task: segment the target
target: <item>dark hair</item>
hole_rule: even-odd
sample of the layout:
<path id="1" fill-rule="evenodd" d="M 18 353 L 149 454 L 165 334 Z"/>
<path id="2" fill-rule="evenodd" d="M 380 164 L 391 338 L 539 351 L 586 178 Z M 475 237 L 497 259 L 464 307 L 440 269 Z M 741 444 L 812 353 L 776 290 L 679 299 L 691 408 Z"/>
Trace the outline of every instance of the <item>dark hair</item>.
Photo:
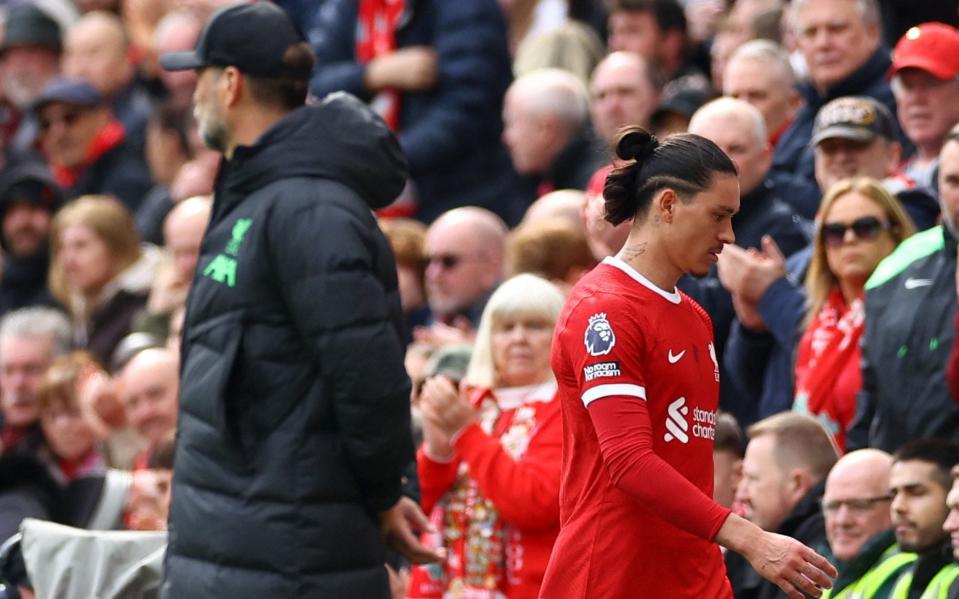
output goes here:
<path id="1" fill-rule="evenodd" d="M 952 484 L 951 469 L 959 463 L 959 445 L 949 440 L 938 438 L 922 438 L 910 441 L 899 448 L 893 455 L 893 462 L 918 461 L 926 462 L 936 466 L 935 479 L 942 487 L 948 490 Z"/>
<path id="2" fill-rule="evenodd" d="M 678 30 L 685 34 L 687 30 L 687 21 L 684 9 L 678 0 L 610 0 L 608 12 L 620 11 L 629 12 L 644 12 L 653 14 L 660 29 L 664 32 L 671 30 Z"/>
<path id="3" fill-rule="evenodd" d="M 161 442 L 148 457 L 148 468 L 153 469 L 157 469 L 172 470 L 173 468 L 175 449 L 175 437 L 171 437 Z"/>
<path id="4" fill-rule="evenodd" d="M 603 193 L 605 199 L 606 219 L 615 226 L 644 212 L 648 209 L 654 194 L 663 189 L 670 188 L 685 201 L 709 187 L 716 172 L 737 175 L 736 167 L 729 157 L 713 142 L 701 136 L 685 133 L 670 136 L 661 142 L 654 136 L 640 127 L 633 126 L 621 129 L 616 146 L 616 154 L 620 159 L 630 161 L 612 171 L 607 177 Z"/>
<path id="5" fill-rule="evenodd" d="M 280 107 L 287 110 L 295 109 L 305 103 L 309 90 L 309 80 L 296 77 L 284 77 L 272 78 L 256 77 L 245 74 L 252 97 L 260 103 Z M 290 46 L 286 51 L 283 58 L 283 64 L 291 71 L 308 71 L 312 69 L 315 63 L 315 58 L 311 47 L 305 41 Z"/>
<path id="6" fill-rule="evenodd" d="M 717 415 L 713 451 L 716 452 L 724 451 L 733 454 L 739 458 L 744 457 L 744 436 L 738 422 L 734 416 L 727 412 L 720 411 Z"/>

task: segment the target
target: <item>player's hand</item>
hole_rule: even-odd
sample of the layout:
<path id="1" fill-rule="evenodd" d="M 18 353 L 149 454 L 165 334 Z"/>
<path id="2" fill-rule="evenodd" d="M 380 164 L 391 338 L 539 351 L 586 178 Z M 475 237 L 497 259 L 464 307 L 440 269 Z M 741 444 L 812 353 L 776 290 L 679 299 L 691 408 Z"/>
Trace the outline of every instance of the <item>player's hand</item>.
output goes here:
<path id="1" fill-rule="evenodd" d="M 835 568 L 822 556 L 793 538 L 773 533 L 764 532 L 752 548 L 743 553 L 757 573 L 779 586 L 792 599 L 804 599 L 804 594 L 819 598 L 825 589 L 832 587 L 832 581 L 838 574 Z"/>
<path id="2" fill-rule="evenodd" d="M 424 419 L 437 427 L 448 437 L 452 437 L 476 419 L 476 413 L 472 405 L 466 396 L 465 389 L 458 389 L 450 379 L 441 375 L 429 378 L 424 383 L 420 398 L 420 404 Z"/>
<path id="3" fill-rule="evenodd" d="M 403 496 L 389 509 L 379 514 L 380 529 L 387 546 L 413 562 L 418 564 L 441 561 L 445 558 L 445 550 L 441 548 L 429 549 L 420 542 L 418 536 L 421 531 L 434 532 L 433 528 L 418 504 L 408 497 Z"/>

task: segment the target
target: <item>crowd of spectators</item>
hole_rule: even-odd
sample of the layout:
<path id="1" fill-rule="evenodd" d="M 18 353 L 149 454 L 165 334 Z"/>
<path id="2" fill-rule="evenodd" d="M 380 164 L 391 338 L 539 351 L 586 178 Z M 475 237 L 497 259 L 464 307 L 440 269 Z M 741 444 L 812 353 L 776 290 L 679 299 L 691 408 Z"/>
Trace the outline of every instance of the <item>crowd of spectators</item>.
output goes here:
<path id="1" fill-rule="evenodd" d="M 796 538 L 837 560 L 841 575 L 831 596 L 910 597 L 959 586 L 959 486 L 951 485 L 959 462 L 959 274 L 959 3 L 882 0 L 277 0 L 307 36 L 318 58 L 310 83 L 311 101 L 345 91 L 372 105 L 396 134 L 410 167 L 405 190 L 377 216 L 394 252 L 406 330 L 421 500 L 436 529 L 423 540 L 448 550 L 443 565 L 391 568 L 395 597 L 535 597 L 559 523 L 560 417 L 549 361 L 550 339 L 564 296 L 582 275 L 620 250 L 632 224 L 606 221 L 603 190 L 619 128 L 636 124 L 661 137 L 687 131 L 708 138 L 730 156 L 738 171 L 742 207 L 731 222 L 736 238 L 706 277 L 684 276 L 678 287 L 712 317 L 722 410 L 715 427 L 715 498 L 761 526 Z M 194 72 L 160 69 L 158 55 L 193 48 L 208 17 L 231 0 L 8 0 L 0 3 L 0 532 L 0 541 L 16 532 L 23 515 L 85 528 L 164 529 L 176 426 L 180 335 L 191 279 L 213 266 L 197 262 L 211 212 L 220 156 L 205 147 L 193 117 Z M 732 552 L 726 563 L 737 599 L 779 595 Z"/>

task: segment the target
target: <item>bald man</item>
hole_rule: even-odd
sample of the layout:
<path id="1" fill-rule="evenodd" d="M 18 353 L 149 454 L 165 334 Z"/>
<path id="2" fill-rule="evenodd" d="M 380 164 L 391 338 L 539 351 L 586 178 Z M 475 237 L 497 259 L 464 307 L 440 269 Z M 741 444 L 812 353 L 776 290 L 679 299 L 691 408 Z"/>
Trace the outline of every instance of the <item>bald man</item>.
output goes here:
<path id="1" fill-rule="evenodd" d="M 194 12 L 185 7 L 168 13 L 158 22 L 153 35 L 153 52 L 158 55 L 174 52 L 193 50 L 203 26 L 203 20 Z M 183 109 L 190 109 L 193 92 L 197 83 L 196 73 L 190 70 L 178 71 L 170 71 L 160 68 L 158 75 L 169 95 L 169 101 L 173 106 Z"/>
<path id="2" fill-rule="evenodd" d="M 565 189 L 551 192 L 541 197 L 528 207 L 523 217 L 522 224 L 559 218 L 563 219 L 578 228 L 584 228 L 583 209 L 585 195 L 583 191 L 577 190 Z"/>
<path id="3" fill-rule="evenodd" d="M 165 219 L 163 229 L 165 248 L 171 259 L 170 268 L 161 270 L 154 280 L 147 306 L 148 312 L 163 321 L 175 310 L 184 305 L 194 274 L 199 256 L 200 246 L 212 211 L 212 198 L 208 196 L 194 196 L 176 204 Z M 158 322 L 159 330 L 166 328 Z"/>
<path id="4" fill-rule="evenodd" d="M 703 136 L 717 144 L 737 166 L 741 192 L 741 210 L 731 219 L 736 243 L 739 247 L 761 249 L 763 236 L 770 236 L 787 257 L 808 245 L 809 237 L 806 224 L 786 201 L 778 182 L 768 176 L 771 163 L 771 155 L 764 120 L 761 113 L 752 105 L 742 100 L 724 97 L 706 104 L 695 113 L 690 121 L 689 132 Z M 763 371 L 754 368 L 732 367 L 724 363 L 724 355 L 731 350 L 726 344 L 737 313 L 734 309 L 733 297 L 721 283 L 715 270 L 703 278 L 684 277 L 680 282 L 680 288 L 703 306 L 712 318 L 717 352 L 721 370 L 720 407 L 732 413 L 742 425 L 747 425 L 757 419 L 789 408 L 780 406 L 775 409 L 760 405 L 755 396 L 755 386 L 745 380 L 749 377 L 763 375 Z"/>
<path id="5" fill-rule="evenodd" d="M 178 369 L 179 361 L 176 353 L 166 348 L 152 348 L 143 350 L 130 359 L 120 374 L 120 396 L 125 406 L 128 420 L 133 427 L 148 443 L 146 454 L 137 458 L 137 466 L 145 465 L 152 451 L 174 434 L 176 426 L 178 409 Z"/>
<path id="6" fill-rule="evenodd" d="M 598 64 L 594 70 L 590 84 L 591 102 L 590 106 L 594 130 L 599 137 L 612 147 L 615 142 L 617 131 L 625 125 L 638 125 L 648 129 L 650 125 L 650 117 L 659 104 L 661 88 L 659 78 L 641 55 L 633 52 L 619 51 L 610 54 Z"/>
<path id="7" fill-rule="evenodd" d="M 121 19 L 110 12 L 94 11 L 81 16 L 66 32 L 61 66 L 64 76 L 85 80 L 90 84 L 105 98 L 109 100 L 114 113 L 126 129 L 128 137 L 136 140 L 142 148 L 146 125 L 151 111 L 150 95 L 136 83 L 136 67 L 132 59 L 128 38 Z"/>
<path id="8" fill-rule="evenodd" d="M 424 258 L 427 264 L 425 274 L 427 298 L 434 321 L 450 325 L 456 324 L 476 326 L 489 296 L 497 285 L 502 275 L 504 246 L 507 232 L 506 226 L 500 218 L 491 212 L 477 207 L 464 207 L 448 211 L 439 216 L 428 228 L 424 246 Z"/>
<path id="9" fill-rule="evenodd" d="M 502 138 L 517 173 L 528 176 L 536 186 L 532 199 L 554 190 L 568 188 L 584 190 L 593 172 L 605 162 L 607 155 L 593 135 L 589 122 L 589 95 L 583 83 L 571 73 L 557 69 L 540 69 L 519 77 L 508 89 L 504 101 L 503 116 L 504 126 Z"/>
<path id="10" fill-rule="evenodd" d="M 827 478 L 822 503 L 827 539 L 832 553 L 838 562 L 840 576 L 836 579 L 833 589 L 824 597 L 853 596 L 887 597 L 902 569 L 915 560 L 915 554 L 901 553 L 891 526 L 889 482 L 893 459 L 891 455 L 879 449 L 863 449 L 846 454 L 834 465 Z M 876 589 L 873 594 L 866 594 L 866 589 Z"/>

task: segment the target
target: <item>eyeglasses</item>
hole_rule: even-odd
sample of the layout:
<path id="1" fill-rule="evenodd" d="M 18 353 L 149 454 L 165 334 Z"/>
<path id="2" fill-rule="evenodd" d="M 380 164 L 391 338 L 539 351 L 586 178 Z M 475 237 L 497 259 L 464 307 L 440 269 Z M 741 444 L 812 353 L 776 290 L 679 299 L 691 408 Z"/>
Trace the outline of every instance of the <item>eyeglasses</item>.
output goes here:
<path id="1" fill-rule="evenodd" d="M 871 510 L 875 506 L 880 503 L 893 500 L 891 495 L 884 496 L 827 501 L 820 500 L 820 504 L 821 508 L 824 513 L 833 514 L 838 512 L 840 508 L 844 505 L 851 511 L 861 513 Z"/>
<path id="2" fill-rule="evenodd" d="M 78 119 L 82 116 L 82 112 L 78 110 L 68 110 L 59 115 L 43 117 L 39 118 L 39 125 L 41 133 L 45 133 L 54 125 L 60 123 L 67 127 L 70 127 L 76 123 Z"/>
<path id="3" fill-rule="evenodd" d="M 821 228 L 821 236 L 826 246 L 831 247 L 838 247 L 843 244 L 847 230 L 851 229 L 857 239 L 864 240 L 872 240 L 878 237 L 881 232 L 893 228 L 890 224 L 885 222 L 874 216 L 866 216 L 855 220 L 850 224 L 834 222 L 832 223 L 824 223 Z"/>
<path id="4" fill-rule="evenodd" d="M 449 254 L 435 254 L 437 255 L 424 256 L 422 260 L 423 267 L 425 268 L 434 263 L 438 263 L 444 269 L 448 270 L 456 268 L 464 259 L 463 255 Z"/>

